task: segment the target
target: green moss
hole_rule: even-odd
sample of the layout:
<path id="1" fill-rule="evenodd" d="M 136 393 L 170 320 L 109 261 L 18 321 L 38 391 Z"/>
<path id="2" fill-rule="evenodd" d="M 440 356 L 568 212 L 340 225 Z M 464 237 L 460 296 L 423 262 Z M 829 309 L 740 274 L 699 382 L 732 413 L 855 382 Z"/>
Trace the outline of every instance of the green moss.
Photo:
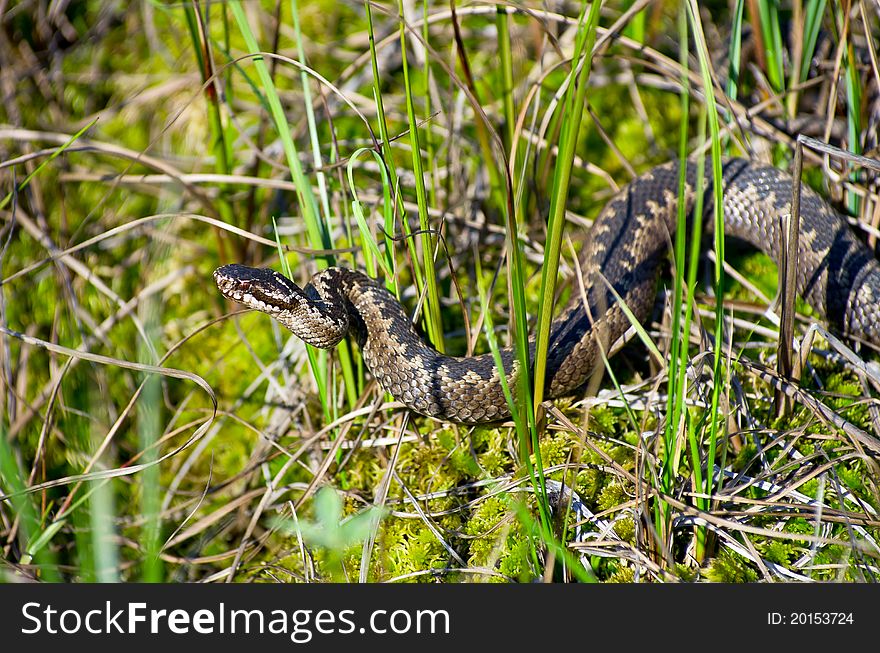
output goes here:
<path id="1" fill-rule="evenodd" d="M 623 540 L 630 543 L 635 543 L 635 522 L 630 518 L 623 519 L 615 520 L 614 527 L 613 527 L 616 534 Z"/>
<path id="2" fill-rule="evenodd" d="M 566 463 L 570 455 L 573 440 L 568 434 L 557 432 L 552 433 L 554 434 L 545 436 L 540 443 L 541 458 L 544 466 L 549 467 L 557 466 Z M 537 463 L 533 456 L 533 464 Z"/>
<path id="3" fill-rule="evenodd" d="M 632 567 L 617 566 L 616 570 L 608 576 L 606 582 L 613 583 L 632 583 L 635 579 L 635 573 Z"/>
<path id="4" fill-rule="evenodd" d="M 101 115 L 87 138 L 161 158 L 183 173 L 217 172 L 205 91 L 173 80 L 201 78 L 181 7 L 154 3 L 152 11 L 99 22 L 95 3 L 66 4 L 65 15 L 81 35 L 100 23 L 105 32 L 52 50 L 57 73 L 40 81 L 23 76 L 11 101 L 20 104 L 20 127 L 68 131 L 93 115 Z M 397 478 L 416 496 L 440 537 L 470 565 L 489 568 L 517 581 L 530 581 L 540 574 L 534 497 L 520 492 L 490 496 L 509 477 L 522 478 L 526 472 L 508 445 L 516 437 L 508 427 L 452 427 L 416 417 L 409 423 L 426 439 L 391 447 L 365 448 L 332 461 L 323 479 L 371 503 L 395 454 Z M 216 393 L 221 411 L 235 409 L 235 420 L 225 417 L 208 453 L 189 461 L 189 450 L 163 463 L 161 483 L 166 488 L 188 462 L 165 523 L 169 536 L 196 505 L 193 521 L 207 516 L 281 471 L 288 459 L 280 454 L 227 486 L 251 462 L 269 413 L 262 389 L 237 402 L 259 373 L 253 357 L 269 362 L 277 355 L 277 336 L 265 316 L 254 314 L 236 318 L 248 341 L 245 347 L 231 320 L 212 326 L 184 344 L 166 364 L 203 375 Z M 279 208 L 300 218 L 295 193 L 220 184 L 200 187 L 210 207 L 173 184 L 117 184 L 119 176 L 157 172 L 150 166 L 101 153 L 70 150 L 39 173 L 39 185 L 18 196 L 19 205 L 61 249 L 162 210 L 223 211 L 252 232 L 270 236 L 268 216 Z M 273 255 L 271 248 L 245 247 L 244 239 L 183 218 L 156 222 L 76 252 L 75 257 L 124 301 L 139 297 L 146 286 L 167 273 L 193 266 L 192 275 L 177 280 L 159 295 L 157 349 L 166 352 L 227 308 L 213 290 L 209 276 L 215 264 L 246 257 L 262 261 Z M 638 427 L 634 429 L 625 410 L 615 407 L 572 408 L 572 399 L 557 404 L 575 423 L 588 425 L 590 447 L 573 434 L 548 430 L 539 444 L 545 466 L 572 464 L 566 478 L 592 510 L 616 510 L 635 495 L 618 474 L 607 472 L 605 454 L 627 471 L 649 476 L 635 461 L 633 444 L 641 446 L 638 430 L 656 428 L 658 417 L 635 410 Z M 64 374 L 52 412 L 37 481 L 80 473 L 93 459 L 96 438 L 105 435 L 142 380 L 142 375 L 117 366 L 82 362 Z M 56 261 L 4 285 L 6 321 L 10 328 L 75 349 L 119 304 Z M 264 148 L 277 139 L 253 87 L 253 62 L 224 69 L 226 48 L 239 53 L 244 43 L 237 29 L 224 34 L 223 3 L 212 3 L 206 24 L 226 93 L 232 170 L 278 180 L 285 172 L 255 160 L 255 143 Z M 666 89 L 639 87 L 657 147 L 646 147 L 646 128 L 625 84 L 606 83 L 590 92 L 590 103 L 607 134 L 640 172 L 677 150 L 680 100 Z M 766 384 L 739 373 L 757 421 L 783 432 L 798 430 L 795 451 L 835 465 L 825 478 L 825 502 L 842 504 L 836 485 L 878 508 L 876 470 L 859 458 L 842 459 L 852 445 L 802 405 L 781 421 L 772 416 Z M 380 524 L 368 578 L 380 581 L 428 570 L 419 580 L 459 580 L 456 560 L 419 516 L 394 478 L 387 497 L 391 511 Z M 299 6 L 310 66 L 334 80 L 365 50 L 363 7 L 317 0 Z M 201 565 L 169 565 L 171 577 L 197 580 L 229 565 L 225 554 L 239 546 L 253 503 L 210 524 L 169 555 L 219 557 Z M 55 382 L 64 357 L 7 338 L 18 411 L 10 425 Z M 261 548 L 246 555 L 237 579 L 303 578 L 304 569 L 297 539 L 259 524 Z M 857 375 L 815 355 L 810 360 L 822 383 L 807 388 L 855 425 L 874 429 Z M 164 378 L 161 410 L 166 432 L 209 415 L 210 401 L 188 381 Z M 494 17 L 469 16 L 464 38 L 484 101 L 502 85 L 496 52 L 483 38 Z M 484 162 L 466 116 L 452 158 L 439 141 L 428 177 L 457 184 Z M 277 445 L 294 450 L 325 424 L 307 365 L 277 375 L 304 390 L 306 404 Z M 335 145 L 337 162 L 371 140 L 368 128 L 348 110 L 333 110 L 333 120 L 318 118 L 318 139 L 325 154 Z M 138 542 L 142 534 L 137 507 L 144 474 L 113 482 L 122 542 Z M 288 469 L 281 482 L 295 488 L 264 514 L 297 499 L 313 478 L 332 440 L 328 435 Z M 590 121 L 584 121 L 577 152 L 623 182 L 629 172 Z M 576 169 L 567 210 L 593 217 L 609 195 L 607 181 Z M 93 352 L 137 361 L 141 337 L 130 315 L 97 340 Z M 139 453 L 136 410 L 121 425 L 99 464 L 109 468 L 131 463 Z M 729 251 L 729 260 L 769 297 L 775 293 L 777 268 L 765 255 Z M 815 570 L 816 579 L 858 578 L 859 559 L 844 546 L 816 546 L 815 564 L 845 567 Z M 8 275 L 45 258 L 46 248 L 19 228 L 5 248 L 4 269 Z M 298 70 L 278 62 L 275 77 L 297 138 L 304 146 Z M 542 240 L 546 182 L 528 172 L 523 234 Z M 379 71 L 393 138 L 403 130 L 400 67 Z M 32 462 L 49 408 L 39 405 L 39 415 L 9 438 L 20 461 Z M 40 63 L 50 52 L 27 9 L 10 15 L 12 39 L 28 42 Z M 752 541 L 766 560 L 788 565 L 805 551 L 805 543 L 756 537 Z M 755 569 L 724 550 L 708 565 L 707 578 L 749 580 Z M 355 421 L 348 437 L 387 436 L 400 424 L 390 411 L 369 424 Z M 814 534 L 812 518 L 749 517 L 752 525 L 768 527 L 783 523 L 787 533 Z M 742 450 L 724 461 L 736 471 L 756 477 L 755 446 L 747 436 Z M 608 582 L 631 582 L 635 576 L 627 563 L 603 558 L 595 566 Z M 333 216 L 346 220 L 347 187 L 327 174 Z M 333 245 L 355 251 L 338 257 L 341 264 L 361 268 L 360 241 L 346 234 Z M 498 275 L 493 308 L 499 317 L 509 310 L 506 271 Z M 39 495 L 40 509 L 50 516 L 70 489 L 64 486 Z M 406 179 L 412 160 L 405 144 L 396 139 L 390 156 Z M 540 90 L 542 103 L 567 77 L 565 66 L 553 68 Z M 448 221 L 445 243 L 457 264 L 470 251 L 456 251 L 458 221 Z M 349 579 L 358 577 L 361 551 L 355 547 L 341 558 Z M 518 83 L 532 67 L 527 43 L 513 61 Z M 487 279 L 503 261 L 503 246 L 485 248 Z M 65 561 L 78 562 L 67 531 L 53 543 Z M 540 299 L 540 273 L 526 278 L 527 303 L 534 308 Z M 645 367 L 612 361 L 620 381 L 640 376 Z M 377 189 L 375 171 L 361 168 L 354 173 L 359 188 Z M 319 580 L 334 576 L 325 552 L 313 551 Z M 616 534 L 634 543 L 635 525 L 628 516 L 615 522 Z M 464 332 L 461 311 L 443 311 L 445 328 Z M 351 91 L 369 98 L 372 91 L 366 69 L 348 71 L 365 81 Z M 428 87 L 422 66 L 411 65 L 412 83 L 418 94 Z M 779 446 L 765 452 L 774 470 L 790 460 Z M 829 537 L 841 542 L 852 536 L 846 524 L 830 524 Z M 125 543 L 120 557 L 138 568 L 140 550 Z M 477 295 L 463 265 L 458 274 L 466 299 Z M 449 80 L 441 66 L 431 65 L 442 99 Z M 731 282 L 725 296 L 752 300 L 751 294 Z M 82 170 L 107 177 L 99 182 L 70 180 Z M 185 440 L 191 431 L 163 441 L 163 453 Z M 814 478 L 797 489 L 816 497 L 820 480 Z M 79 534 L 81 560 L 93 555 L 86 535 Z M 397 267 L 404 285 L 413 286 L 409 263 Z M 822 185 L 819 168 L 805 171 L 809 184 Z M 260 27 L 271 25 L 271 17 L 254 4 Z M 694 568 L 675 565 L 680 578 L 694 580 Z M 395 26 L 376 14 L 378 36 Z M 450 346 L 463 354 L 465 338 L 451 336 Z M 312 262 L 308 255 L 290 256 L 294 267 Z M 89 523 L 79 511 L 71 521 L 78 530 Z M 767 491 L 751 488 L 739 498 L 764 497 Z M 281 24 L 290 26 L 289 5 L 282 4 Z M 603 67 L 621 52 L 612 42 Z M 284 235 L 285 244 L 302 246 L 303 238 Z M 404 181 L 401 198 L 412 201 L 412 188 Z M 443 279 L 445 297 L 455 295 L 449 280 Z M 434 117 L 423 130 L 445 128 Z M 364 504 L 347 500 L 346 515 Z M 310 519 L 311 503 L 305 502 L 300 517 Z M 257 30 L 262 45 L 268 46 L 267 32 Z M 425 97 L 416 97 L 417 111 L 425 109 Z M 290 48 L 290 34 L 282 34 L 282 47 Z M 484 106 L 494 120 L 497 104 Z M 461 167 L 441 169 L 453 158 Z M 659 25 L 671 25 L 667 11 Z"/>
<path id="5" fill-rule="evenodd" d="M 524 581 L 529 580 L 535 575 L 530 566 L 531 544 L 524 536 L 522 524 L 514 517 L 514 513 L 509 505 L 510 498 L 496 496 L 481 502 L 466 525 L 466 533 L 475 539 L 470 540 L 468 563 L 480 567 L 494 566 L 501 574 L 514 579 Z"/>
<path id="6" fill-rule="evenodd" d="M 608 482 L 609 475 L 596 469 L 587 469 L 580 472 L 577 477 L 575 488 L 581 498 L 590 504 L 597 503 L 598 498 L 603 489 Z"/>
<path id="7" fill-rule="evenodd" d="M 755 582 L 758 577 L 757 573 L 746 559 L 728 549 L 722 549 L 717 557 L 713 558 L 703 572 L 707 578 L 714 582 L 737 583 Z"/>
<path id="8" fill-rule="evenodd" d="M 799 534 L 812 534 L 815 529 L 814 525 L 810 523 L 807 519 L 800 517 L 796 517 L 787 521 L 784 528 L 787 532 Z"/>
<path id="9" fill-rule="evenodd" d="M 522 582 L 529 582 L 535 578 L 535 574 L 529 562 L 531 554 L 531 543 L 522 539 L 520 540 L 514 540 L 507 550 L 505 555 L 499 560 L 499 569 L 500 573 L 509 578 Z"/>
<path id="10" fill-rule="evenodd" d="M 605 486 L 601 491 L 598 502 L 598 506 L 600 510 L 609 510 L 617 507 L 629 500 L 623 487 L 619 483 L 613 482 Z"/>
<path id="11" fill-rule="evenodd" d="M 735 455 L 732 465 L 733 469 L 741 469 L 750 461 L 754 458 L 758 451 L 756 444 L 748 434 L 744 434 L 743 444 L 739 451 Z"/>
<path id="12" fill-rule="evenodd" d="M 837 467 L 836 472 L 844 488 L 848 489 L 861 499 L 877 508 L 877 497 L 869 492 L 865 484 L 865 479 L 868 478 L 869 473 L 863 462 L 857 462 L 851 466 L 843 465 Z"/>
<path id="13" fill-rule="evenodd" d="M 698 568 L 680 563 L 676 563 L 675 568 L 675 572 L 680 579 L 685 582 L 695 582 L 699 577 L 699 570 Z"/>
<path id="14" fill-rule="evenodd" d="M 777 540 L 770 540 L 765 544 L 758 547 L 758 549 L 766 560 L 783 565 L 787 565 L 796 554 L 798 547 L 793 543 L 787 541 Z"/>

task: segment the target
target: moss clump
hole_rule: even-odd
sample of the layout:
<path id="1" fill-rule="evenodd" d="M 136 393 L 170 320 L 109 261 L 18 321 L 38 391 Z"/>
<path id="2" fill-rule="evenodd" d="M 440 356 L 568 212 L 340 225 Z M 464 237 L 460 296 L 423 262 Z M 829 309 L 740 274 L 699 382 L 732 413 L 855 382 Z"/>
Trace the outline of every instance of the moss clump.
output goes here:
<path id="1" fill-rule="evenodd" d="M 868 403 L 860 401 L 866 394 L 857 376 L 851 370 L 839 370 L 825 377 L 825 387 L 830 396 L 824 398 L 823 402 L 843 415 L 846 419 L 862 429 L 872 430 L 872 421 Z"/>
<path id="2" fill-rule="evenodd" d="M 611 583 L 632 583 L 635 579 L 635 575 L 632 567 L 616 566 L 616 568 L 607 578 L 606 582 Z"/>
<path id="3" fill-rule="evenodd" d="M 699 570 L 695 567 L 680 563 L 675 564 L 675 571 L 680 580 L 687 582 L 693 582 L 697 580 L 699 576 Z"/>
<path id="4" fill-rule="evenodd" d="M 635 542 L 635 524 L 633 518 L 625 518 L 615 521 L 613 528 L 614 532 L 623 540 L 631 544 Z"/>
<path id="5" fill-rule="evenodd" d="M 618 482 L 612 482 L 605 486 L 601 491 L 598 502 L 598 506 L 600 510 L 609 510 L 621 505 L 628 500 L 628 498 L 623 487 Z"/>
<path id="6" fill-rule="evenodd" d="M 465 529 L 466 534 L 474 538 L 470 542 L 469 564 L 480 567 L 493 567 L 506 577 L 521 581 L 529 581 L 535 576 L 530 564 L 531 544 L 525 536 L 521 522 L 515 518 L 508 498 L 501 496 L 494 496 L 480 503 L 474 512 Z M 497 581 L 503 580 L 494 576 L 488 580 Z"/>
<path id="7" fill-rule="evenodd" d="M 542 462 L 545 468 L 561 465 L 568 461 L 572 447 L 573 441 L 570 434 L 557 432 L 541 440 L 540 449 Z M 532 457 L 533 464 L 537 461 Z"/>
<path id="8" fill-rule="evenodd" d="M 705 569 L 704 574 L 706 578 L 714 582 L 737 583 L 755 582 L 758 578 L 757 573 L 746 559 L 728 549 L 723 549 L 717 557 L 713 558 Z"/>
<path id="9" fill-rule="evenodd" d="M 449 565 L 448 558 L 448 553 L 431 531 L 419 520 L 396 520 L 387 523 L 384 541 L 387 547 L 385 553 L 386 559 L 390 564 L 388 570 L 392 575 L 400 575 L 426 569 L 444 569 Z"/>
<path id="10" fill-rule="evenodd" d="M 786 565 L 797 555 L 799 547 L 795 543 L 776 540 L 772 540 L 763 545 L 759 543 L 757 548 L 761 552 L 764 559 L 770 562 L 782 565 Z"/>
<path id="11" fill-rule="evenodd" d="M 577 477 L 575 488 L 582 500 L 590 504 L 595 505 L 603 489 L 609 481 L 609 475 L 597 469 L 587 469 L 580 472 Z"/>

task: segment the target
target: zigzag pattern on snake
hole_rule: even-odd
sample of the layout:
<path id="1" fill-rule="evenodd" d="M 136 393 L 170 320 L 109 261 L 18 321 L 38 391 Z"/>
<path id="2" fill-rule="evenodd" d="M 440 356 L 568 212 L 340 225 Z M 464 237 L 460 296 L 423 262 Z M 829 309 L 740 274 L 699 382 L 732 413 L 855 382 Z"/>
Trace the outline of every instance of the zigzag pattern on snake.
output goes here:
<path id="1" fill-rule="evenodd" d="M 356 339 L 368 368 L 384 390 L 413 410 L 443 420 L 466 423 L 491 422 L 510 415 L 492 354 L 464 357 L 443 356 L 422 340 L 398 300 L 375 280 L 349 269 L 329 268 L 315 275 L 304 290 L 276 271 L 229 264 L 214 271 L 215 280 L 223 296 L 270 315 L 309 344 L 330 349 L 349 333 Z M 664 164 L 633 180 L 604 207 L 588 234 L 581 261 L 587 301 L 576 291 L 571 302 L 551 324 L 546 384 L 548 399 L 570 394 L 581 387 L 601 361 L 598 339 L 607 347 L 631 326 L 614 293 L 620 296 L 639 321 L 645 321 L 653 306 L 660 268 L 677 222 L 679 163 Z M 880 266 L 870 250 L 854 235 L 845 219 L 812 190 L 803 186 L 801 197 L 797 292 L 839 332 L 880 345 Z M 779 262 L 780 234 L 785 216 L 790 214 L 792 178 L 778 169 L 731 158 L 723 164 L 723 207 L 725 234 L 751 243 Z M 691 214 L 697 192 L 704 192 L 704 215 L 712 214 L 711 182 L 696 179 L 697 165 L 687 162 L 685 202 Z M 502 350 L 503 365 L 512 389 L 519 370 L 512 349 Z"/>

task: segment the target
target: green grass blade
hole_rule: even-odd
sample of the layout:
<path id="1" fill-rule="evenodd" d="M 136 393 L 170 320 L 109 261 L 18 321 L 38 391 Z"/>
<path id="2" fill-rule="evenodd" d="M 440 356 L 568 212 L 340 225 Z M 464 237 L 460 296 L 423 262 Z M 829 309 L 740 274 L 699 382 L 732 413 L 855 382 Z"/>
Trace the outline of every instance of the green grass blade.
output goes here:
<path id="1" fill-rule="evenodd" d="M 847 120 L 847 143 L 849 151 L 855 154 L 861 154 L 861 135 L 863 130 L 860 110 L 862 102 L 862 90 L 852 42 L 847 42 L 843 62 L 847 104 L 846 108 Z M 847 209 L 856 216 L 860 213 L 861 200 L 858 194 L 852 191 L 847 191 Z"/>
<path id="2" fill-rule="evenodd" d="M 435 239 L 432 234 L 428 214 L 428 206 L 423 167 L 418 122 L 414 101 L 414 94 L 407 59 L 406 28 L 402 0 L 399 2 L 399 27 L 404 84 L 411 150 L 423 254 L 423 276 L 427 294 L 424 317 L 428 338 L 439 352 L 445 352 L 439 295 L 434 262 Z"/>
<path id="3" fill-rule="evenodd" d="M 737 99 L 740 78 L 742 40 L 742 26 L 745 0 L 736 0 L 731 30 L 729 52 L 729 66 L 726 93 L 733 100 Z M 686 59 L 682 65 L 686 66 Z"/>
<path id="4" fill-rule="evenodd" d="M 827 0 L 808 0 L 805 7 L 804 25 L 803 32 L 803 48 L 798 80 L 800 82 L 806 81 L 814 54 L 821 26 L 822 20 L 827 4 Z"/>
<path id="5" fill-rule="evenodd" d="M 297 196 L 311 244 L 314 249 L 331 249 L 332 244 L 329 232 L 319 213 L 317 203 L 309 182 L 302 169 L 296 147 L 290 134 L 290 128 L 285 115 L 275 86 L 264 60 L 261 56 L 256 56 L 253 61 L 254 66 L 257 71 L 267 103 L 279 137 L 281 141 L 296 189 Z M 230 0 L 228 4 L 246 44 L 249 54 L 258 55 L 261 51 L 249 25 L 240 0 Z M 333 255 L 326 254 L 318 258 L 319 265 L 333 265 Z"/>
<path id="6" fill-rule="evenodd" d="M 568 87 L 562 110 L 565 116 L 554 178 L 548 222 L 548 237 L 545 246 L 536 337 L 536 345 L 534 369 L 534 404 L 536 408 L 543 401 L 550 328 L 552 318 L 568 190 L 581 121 L 584 111 L 586 95 L 590 74 L 592 51 L 595 40 L 601 2 L 592 2 L 585 20 L 583 14 Z"/>
<path id="7" fill-rule="evenodd" d="M 682 333 L 681 324 L 684 289 L 687 214 L 685 200 L 686 176 L 688 149 L 689 90 L 688 75 L 688 29 L 684 5 L 679 7 L 678 18 L 682 91 L 680 96 L 681 112 L 679 143 L 679 162 L 677 222 L 674 245 L 674 268 L 671 335 L 668 378 L 667 413 L 665 436 L 665 452 L 676 451 L 675 444 L 678 426 L 683 413 L 685 396 L 681 391 L 686 382 L 686 360 L 681 351 L 687 352 L 687 332 Z M 678 455 L 668 455 L 662 469 L 662 491 L 668 493 L 678 472 Z M 734 51 L 735 28 L 730 51 Z M 735 64 L 732 58 L 731 67 Z"/>
<path id="8" fill-rule="evenodd" d="M 58 148 L 47 158 L 43 161 L 29 174 L 25 178 L 16 188 L 16 192 L 21 192 L 36 175 L 56 158 L 66 150 L 99 120 L 95 118 L 79 130 L 66 142 Z M 0 202 L 0 210 L 4 209 L 13 198 L 14 192 L 10 191 Z"/>
<path id="9" fill-rule="evenodd" d="M 778 11 L 778 0 L 758 0 L 761 29 L 766 57 L 768 79 L 774 91 L 783 92 L 785 85 L 783 62 L 783 50 Z"/>
<path id="10" fill-rule="evenodd" d="M 381 141 L 381 165 L 387 173 L 388 184 L 382 186 L 385 196 L 385 249 L 388 266 L 393 272 L 396 268 L 394 254 L 395 250 L 392 236 L 395 231 L 395 214 L 400 202 L 399 181 L 394 163 L 381 89 L 381 80 L 378 63 L 370 3 L 368 0 L 365 4 L 372 73 L 372 83 L 373 95 L 376 108 L 378 128 Z M 392 273 L 386 281 L 386 286 L 399 297 L 396 279 Z M 416 277 L 416 287 L 421 288 L 423 284 L 419 267 L 415 265 Z M 414 247 L 411 238 L 407 238 L 412 259 L 416 260 Z M 390 202 L 389 193 L 394 199 L 394 203 Z"/>
<path id="11" fill-rule="evenodd" d="M 37 577 L 50 582 L 57 582 L 61 580 L 53 551 L 47 545 L 48 541 L 57 531 L 51 524 L 48 528 L 52 533 L 47 534 L 40 523 L 38 506 L 33 495 L 26 493 L 25 476 L 19 466 L 12 442 L 8 439 L 6 423 L 0 425 L 0 493 L 8 496 L 8 500 L 18 518 L 18 538 L 25 553 L 21 563 L 29 565 L 32 559 L 38 567 L 36 571 Z"/>
<path id="12" fill-rule="evenodd" d="M 143 519 L 141 580 L 145 582 L 161 582 L 163 578 L 163 564 L 159 556 L 162 544 L 162 537 L 160 469 L 157 462 L 159 456 L 157 443 L 162 434 L 161 419 L 162 399 L 159 375 L 149 375 L 145 380 L 138 406 L 137 423 L 140 449 L 143 453 L 142 462 L 148 466 L 141 474 L 140 513 Z M 141 305 L 142 320 L 145 332 L 151 342 L 160 340 L 159 326 L 161 322 L 160 303 L 152 297 Z M 141 343 L 139 354 L 142 363 L 149 364 L 156 363 L 154 350 Z"/>
<path id="13" fill-rule="evenodd" d="M 644 44 L 646 33 L 646 10 L 642 9 L 635 14 L 628 22 L 623 32 L 624 35 L 639 43 Z M 635 4 L 637 0 L 629 0 L 624 3 L 627 9 L 631 8 Z"/>
<path id="14" fill-rule="evenodd" d="M 718 412 L 722 387 L 721 372 L 723 357 L 723 303 L 725 243 L 722 203 L 723 192 L 722 179 L 722 162 L 719 119 L 711 73 L 711 61 L 699 16 L 696 0 L 688 0 L 689 17 L 696 45 L 702 80 L 711 141 L 711 153 L 713 188 L 713 210 L 715 259 L 714 274 L 714 283 L 716 296 L 714 358 L 713 363 L 713 379 L 707 459 L 707 473 L 703 490 L 706 495 L 712 495 L 716 452 L 719 435 L 719 427 Z"/>
<path id="15" fill-rule="evenodd" d="M 381 267 L 387 282 L 393 283 L 393 271 L 391 266 L 393 262 L 388 250 L 383 254 L 366 221 L 363 209 L 357 195 L 357 189 L 354 179 L 354 167 L 361 154 L 368 153 L 372 154 L 378 163 L 383 182 L 384 202 L 384 209 L 387 223 L 388 214 L 391 210 L 390 180 L 379 153 L 369 148 L 360 148 L 351 155 L 347 164 L 347 175 L 352 196 L 352 209 L 360 232 L 362 244 L 367 245 L 363 249 L 366 267 L 369 274 L 374 277 L 378 276 L 377 264 Z"/>
<path id="16" fill-rule="evenodd" d="M 499 7 L 496 13 L 496 28 L 498 36 L 499 54 L 499 60 L 502 76 L 502 87 L 500 95 L 502 101 L 504 120 L 505 118 L 504 144 L 507 152 L 512 152 L 516 121 L 516 114 L 513 95 L 513 65 L 511 47 L 511 38 L 508 14 L 504 7 Z"/>
<path id="17" fill-rule="evenodd" d="M 326 177 L 323 171 L 323 162 L 309 83 L 309 77 L 305 70 L 300 69 L 300 78 L 303 95 L 303 106 L 306 117 L 312 152 L 312 157 L 315 168 L 319 195 L 322 207 L 325 217 L 330 215 L 329 195 Z M 291 0 L 291 11 L 293 19 L 298 59 L 304 66 L 306 63 L 306 56 L 304 51 L 297 0 Z"/>

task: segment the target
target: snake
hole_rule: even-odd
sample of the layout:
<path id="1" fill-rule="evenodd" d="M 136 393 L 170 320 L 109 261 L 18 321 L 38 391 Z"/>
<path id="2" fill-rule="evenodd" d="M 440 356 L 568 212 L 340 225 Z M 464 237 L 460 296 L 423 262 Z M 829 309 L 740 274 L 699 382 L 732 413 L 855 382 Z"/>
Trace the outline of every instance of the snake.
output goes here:
<path id="1" fill-rule="evenodd" d="M 468 357 L 441 354 L 421 337 L 400 301 L 379 281 L 351 268 L 329 267 L 317 272 L 303 288 L 275 270 L 229 263 L 214 271 L 215 282 L 222 296 L 270 316 L 305 342 L 328 350 L 350 335 L 360 348 L 364 363 L 383 390 L 415 412 L 445 421 L 468 424 L 501 421 L 512 414 L 502 381 L 514 392 L 522 367 L 512 347 L 500 349 L 500 366 L 491 352 Z M 678 223 L 679 202 L 683 202 L 690 226 L 699 218 L 709 233 L 713 228 L 714 196 L 710 165 L 689 159 L 659 165 L 633 179 L 608 201 L 587 232 L 579 263 L 582 282 L 550 326 L 544 382 L 545 400 L 575 394 L 601 365 L 609 347 L 631 328 L 633 319 L 644 323 L 653 311 L 659 277 Z M 801 184 L 796 290 L 834 330 L 856 340 L 880 345 L 880 267 L 871 250 L 854 234 L 845 217 L 808 186 Z M 784 229 L 792 212 L 793 177 L 777 168 L 742 158 L 722 159 L 721 178 L 724 235 L 753 245 L 779 263 Z M 529 339 L 529 373 L 535 362 L 535 339 Z M 701 192 L 703 215 L 693 215 Z M 684 192 L 680 192 L 680 168 L 684 164 Z"/>

